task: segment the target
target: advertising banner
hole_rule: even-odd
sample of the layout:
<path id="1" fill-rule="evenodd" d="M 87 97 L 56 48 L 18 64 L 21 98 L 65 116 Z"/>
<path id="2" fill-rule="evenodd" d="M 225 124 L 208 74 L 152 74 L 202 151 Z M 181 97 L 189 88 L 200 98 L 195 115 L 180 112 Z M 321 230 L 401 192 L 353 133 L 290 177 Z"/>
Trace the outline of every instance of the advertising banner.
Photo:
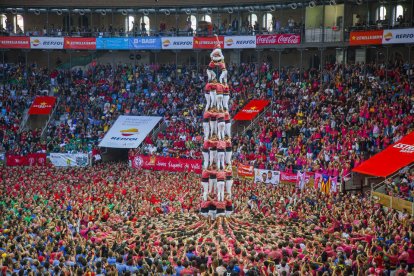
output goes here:
<path id="1" fill-rule="evenodd" d="M 383 30 L 374 30 L 370 31 L 354 31 L 350 33 L 350 45 L 378 45 L 382 43 L 383 35 Z"/>
<path id="2" fill-rule="evenodd" d="M 235 49 L 252 48 L 256 48 L 256 37 L 254 36 L 225 36 L 224 39 L 224 48 L 227 49 Z"/>
<path id="3" fill-rule="evenodd" d="M 30 37 L 30 48 L 33 49 L 63 49 L 64 45 L 64 38 L 62 37 Z"/>
<path id="4" fill-rule="evenodd" d="M 0 37 L 0 48 L 17 49 L 21 49 L 21 48 L 25 49 L 29 49 L 30 47 L 30 38 L 28 37 L 22 36 L 24 37 L 16 37 L 9 36 L 5 37 Z"/>
<path id="5" fill-rule="evenodd" d="M 218 40 L 221 48 L 224 48 L 224 38 L 223 36 L 219 36 L 217 37 L 194 37 L 193 40 L 193 48 L 196 49 L 214 49 L 217 43 L 217 38 Z"/>
<path id="6" fill-rule="evenodd" d="M 69 49 L 88 50 L 95 50 L 96 48 L 96 38 L 91 38 L 71 37 L 65 37 L 64 40 L 64 49 Z"/>
<path id="7" fill-rule="evenodd" d="M 131 164 L 132 167 L 137 169 L 152 170 L 164 171 L 177 172 L 193 172 L 201 175 L 202 167 L 202 159 L 191 159 L 175 158 L 156 156 L 151 156 L 137 155 L 130 158 Z"/>
<path id="8" fill-rule="evenodd" d="M 253 178 L 254 176 L 254 170 L 253 166 L 247 165 L 239 164 L 237 168 L 237 173 L 239 177 L 246 177 Z"/>
<path id="9" fill-rule="evenodd" d="M 357 167 L 351 171 L 356 172 L 363 174 L 380 177 L 387 177 L 391 175 L 414 162 L 414 132 L 411 133 L 402 138 L 401 140 L 385 149 L 364 162 Z"/>
<path id="10" fill-rule="evenodd" d="M 297 183 L 298 179 L 298 174 L 294 173 L 284 172 L 280 172 L 280 181 L 282 182 Z M 310 178 L 314 176 L 314 174 L 312 173 L 307 172 L 305 176 L 305 182 L 308 183 L 310 179 Z"/>
<path id="11" fill-rule="evenodd" d="M 254 181 L 255 183 L 270 184 L 274 185 L 278 185 L 280 182 L 280 173 L 279 171 L 275 171 L 260 169 L 254 169 L 254 176 L 255 174 Z"/>
<path id="12" fill-rule="evenodd" d="M 193 37 L 162 37 L 161 40 L 162 45 L 162 49 L 168 50 L 179 49 L 193 49 Z"/>
<path id="13" fill-rule="evenodd" d="M 256 38 L 256 45 L 259 46 L 284 45 L 295 44 L 300 44 L 301 40 L 301 39 L 300 35 L 294 34 L 272 34 L 268 35 L 257 35 Z"/>
<path id="14" fill-rule="evenodd" d="M 141 116 L 125 116 L 121 115 L 112 126 L 106 134 L 101 142 L 100 141 L 99 147 L 120 148 L 137 148 L 142 142 L 145 138 L 150 132 L 157 124 L 163 117 Z"/>
<path id="15" fill-rule="evenodd" d="M 413 43 L 414 41 L 414 28 L 411 28 L 407 29 L 400 29 L 384 30 L 383 33 L 382 44 L 388 44 L 409 43 Z"/>
<path id="16" fill-rule="evenodd" d="M 6 158 L 6 165 L 9 166 L 45 166 L 46 164 L 46 154 L 44 153 L 32 153 L 24 156 L 12 155 L 7 155 Z"/>
<path id="17" fill-rule="evenodd" d="M 129 39 L 127 38 L 96 38 L 96 49 L 118 50 L 128 50 L 129 48 Z"/>
<path id="18" fill-rule="evenodd" d="M 269 103 L 269 101 L 267 100 L 251 100 L 248 104 L 244 106 L 242 110 L 237 113 L 234 117 L 234 120 L 251 120 L 255 118 Z"/>
<path id="19" fill-rule="evenodd" d="M 49 159 L 54 166 L 59 167 L 84 167 L 88 166 L 89 162 L 89 158 L 87 153 L 77 153 L 73 154 L 67 153 L 50 153 L 49 158 Z"/>
<path id="20" fill-rule="evenodd" d="M 47 115 L 51 113 L 55 104 L 56 101 L 56 97 L 48 96 L 37 96 L 34 100 L 29 110 L 29 115 Z"/>
<path id="21" fill-rule="evenodd" d="M 156 50 L 161 49 L 161 39 L 158 37 L 140 37 L 138 38 L 129 38 L 129 49 L 133 49 L 150 50 Z"/>

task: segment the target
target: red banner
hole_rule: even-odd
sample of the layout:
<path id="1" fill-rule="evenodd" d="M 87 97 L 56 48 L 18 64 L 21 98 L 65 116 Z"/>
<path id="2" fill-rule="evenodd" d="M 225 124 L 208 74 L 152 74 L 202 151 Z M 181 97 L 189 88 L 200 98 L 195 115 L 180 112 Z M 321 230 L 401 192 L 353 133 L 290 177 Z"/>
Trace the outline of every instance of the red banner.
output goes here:
<path id="1" fill-rule="evenodd" d="M 69 37 L 65 37 L 64 40 L 64 49 L 72 49 L 91 50 L 95 50 L 96 48 L 96 38 L 83 38 Z"/>
<path id="2" fill-rule="evenodd" d="M 251 100 L 245 107 L 234 116 L 234 120 L 251 120 L 255 118 L 269 103 L 269 101 L 267 100 Z"/>
<path id="3" fill-rule="evenodd" d="M 247 165 L 239 164 L 237 168 L 237 172 L 239 177 L 249 177 L 253 178 L 254 176 L 254 170 L 253 166 Z"/>
<path id="4" fill-rule="evenodd" d="M 201 175 L 202 167 L 202 160 L 197 159 L 193 159 L 173 158 L 168 157 L 152 156 L 137 155 L 130 158 L 131 164 L 133 168 L 149 170 L 169 171 L 174 172 L 194 172 Z"/>
<path id="5" fill-rule="evenodd" d="M 44 153 L 32 153 L 25 156 L 7 155 L 6 158 L 6 165 L 9 166 L 45 166 L 46 164 L 46 154 Z"/>
<path id="6" fill-rule="evenodd" d="M 375 30 L 371 31 L 355 31 L 350 33 L 350 45 L 377 45 L 382 44 L 383 34 L 383 30 Z"/>
<path id="7" fill-rule="evenodd" d="M 296 173 L 282 172 L 280 174 L 280 180 L 281 182 L 285 182 L 296 183 L 298 175 Z M 313 171 L 312 173 L 307 172 L 305 176 L 305 179 L 307 183 L 309 182 L 310 178 L 314 176 L 314 175 Z"/>
<path id="8" fill-rule="evenodd" d="M 30 47 L 30 37 L 11 37 L 7 36 L 9 37 L 0 37 L 0 48 L 6 48 L 21 49 L 19 48 L 29 49 Z"/>
<path id="9" fill-rule="evenodd" d="M 386 148 L 386 149 L 375 155 L 357 167 L 352 170 L 355 172 L 380 177 L 387 177 L 391 175 L 404 167 L 409 165 L 414 162 L 414 132 L 412 132 L 396 143 Z"/>
<path id="10" fill-rule="evenodd" d="M 37 96 L 33 102 L 29 110 L 29 114 L 32 115 L 47 115 L 51 113 L 56 101 L 56 97 L 46 96 Z"/>
<path id="11" fill-rule="evenodd" d="M 193 40 L 193 48 L 196 49 L 214 49 L 217 44 L 217 38 L 215 37 L 194 37 Z M 221 49 L 225 48 L 224 47 L 224 37 L 222 36 L 218 36 L 218 38 L 220 45 Z"/>
<path id="12" fill-rule="evenodd" d="M 301 40 L 301 39 L 300 35 L 294 34 L 274 34 L 270 35 L 257 35 L 256 38 L 256 45 L 259 46 L 277 45 L 296 44 L 300 44 Z"/>

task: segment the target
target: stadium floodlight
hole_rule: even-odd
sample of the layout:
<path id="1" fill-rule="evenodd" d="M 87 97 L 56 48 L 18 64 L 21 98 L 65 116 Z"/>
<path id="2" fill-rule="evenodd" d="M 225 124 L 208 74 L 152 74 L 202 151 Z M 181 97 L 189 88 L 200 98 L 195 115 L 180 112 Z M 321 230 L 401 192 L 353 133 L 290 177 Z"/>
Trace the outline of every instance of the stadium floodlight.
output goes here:
<path id="1" fill-rule="evenodd" d="M 297 9 L 298 6 L 297 3 L 292 3 L 288 5 L 290 6 L 290 8 L 294 10 Z"/>
<path id="2" fill-rule="evenodd" d="M 309 6 L 308 4 L 309 8 L 314 8 L 316 6 L 316 2 L 314 1 L 309 2 Z"/>

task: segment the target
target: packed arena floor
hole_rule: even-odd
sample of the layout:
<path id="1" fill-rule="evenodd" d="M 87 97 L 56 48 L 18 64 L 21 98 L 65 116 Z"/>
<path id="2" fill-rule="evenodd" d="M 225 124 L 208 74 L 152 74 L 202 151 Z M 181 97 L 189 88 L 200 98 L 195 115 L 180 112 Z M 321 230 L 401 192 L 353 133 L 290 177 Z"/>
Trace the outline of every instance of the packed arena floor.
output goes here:
<path id="1" fill-rule="evenodd" d="M 1 223 L 1 270 L 4 275 L 231 275 L 391 275 L 410 275 L 414 264 L 413 219 L 409 214 L 384 209 L 364 194 L 324 194 L 309 188 L 300 193 L 295 192 L 294 185 L 280 185 L 276 187 L 267 187 L 262 184 L 254 184 L 251 180 L 236 181 L 233 187 L 234 215 L 209 221 L 199 218 L 201 189 L 199 176 L 192 174 L 136 171 L 120 163 L 103 163 L 89 168 L 58 169 L 54 168 L 12 168 L 2 169 L 2 191 L 0 199 Z"/>

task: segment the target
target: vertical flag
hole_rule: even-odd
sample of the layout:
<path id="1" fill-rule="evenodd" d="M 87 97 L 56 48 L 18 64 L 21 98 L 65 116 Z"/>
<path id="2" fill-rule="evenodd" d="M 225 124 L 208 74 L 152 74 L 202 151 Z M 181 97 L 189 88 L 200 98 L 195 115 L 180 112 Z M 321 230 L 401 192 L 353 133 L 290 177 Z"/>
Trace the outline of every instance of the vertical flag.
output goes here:
<path id="1" fill-rule="evenodd" d="M 315 173 L 314 182 L 314 188 L 315 190 L 319 189 L 321 184 L 322 174 L 320 173 Z"/>
<path id="2" fill-rule="evenodd" d="M 305 188 L 306 178 L 306 172 L 298 171 L 297 174 L 297 188 L 301 190 L 303 190 Z"/>
<path id="3" fill-rule="evenodd" d="M 324 174 L 322 177 L 321 186 L 321 192 L 326 193 L 324 194 L 329 194 L 331 187 L 330 178 L 329 176 Z"/>
<path id="4" fill-rule="evenodd" d="M 336 193 L 337 191 L 338 178 L 336 175 L 335 177 L 331 176 L 330 179 L 331 185 L 330 190 L 332 193 Z"/>

